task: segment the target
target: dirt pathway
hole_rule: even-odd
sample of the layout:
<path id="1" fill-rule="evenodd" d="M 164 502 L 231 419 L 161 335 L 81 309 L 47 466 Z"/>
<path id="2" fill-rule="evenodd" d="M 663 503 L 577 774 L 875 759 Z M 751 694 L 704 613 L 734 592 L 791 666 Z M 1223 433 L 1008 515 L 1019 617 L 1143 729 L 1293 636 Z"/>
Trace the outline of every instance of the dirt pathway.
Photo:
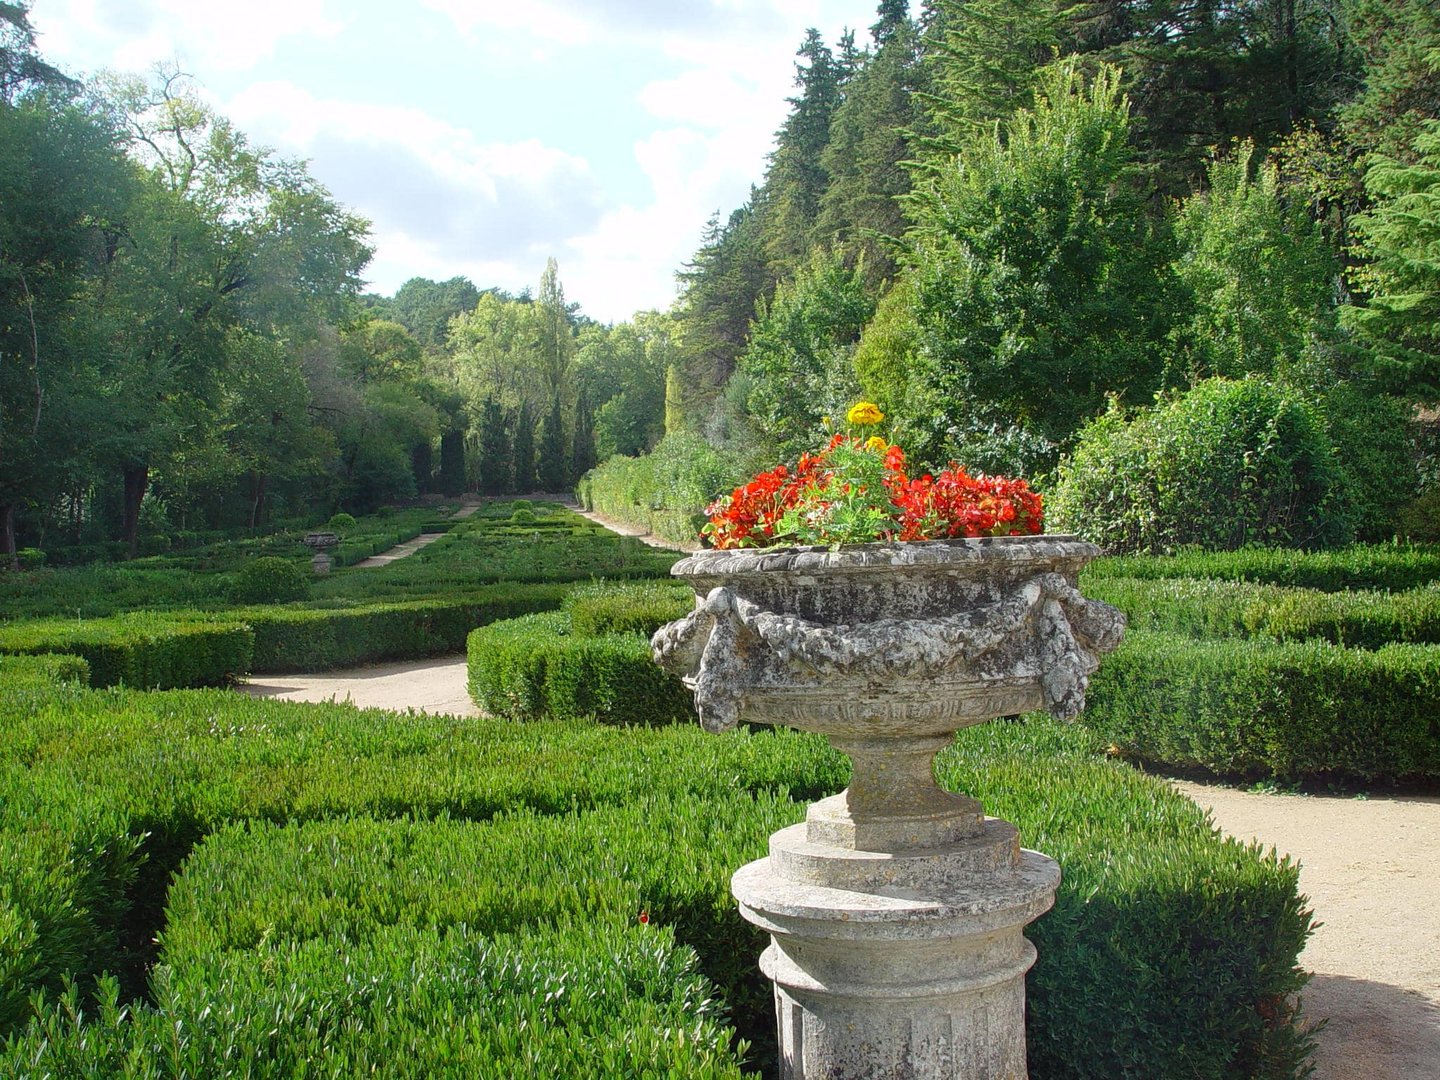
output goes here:
<path id="1" fill-rule="evenodd" d="M 1178 781 L 1175 786 L 1208 810 L 1221 830 L 1244 841 L 1255 840 L 1301 862 L 1301 886 L 1320 924 L 1301 956 L 1301 964 L 1315 975 L 1303 995 L 1305 1017 L 1327 1022 L 1319 1034 L 1314 1080 L 1440 1080 L 1440 853 L 1440 797 L 1372 796 L 1363 798 L 1263 794 Z"/>
<path id="2" fill-rule="evenodd" d="M 348 701 L 360 708 L 379 708 L 402 712 L 411 709 L 431 713 L 476 717 L 480 712 L 470 699 L 466 689 L 467 674 L 465 658 L 461 656 L 424 661 L 397 662 L 311 675 L 257 675 L 239 687 L 241 691 L 255 697 L 307 702 Z"/>

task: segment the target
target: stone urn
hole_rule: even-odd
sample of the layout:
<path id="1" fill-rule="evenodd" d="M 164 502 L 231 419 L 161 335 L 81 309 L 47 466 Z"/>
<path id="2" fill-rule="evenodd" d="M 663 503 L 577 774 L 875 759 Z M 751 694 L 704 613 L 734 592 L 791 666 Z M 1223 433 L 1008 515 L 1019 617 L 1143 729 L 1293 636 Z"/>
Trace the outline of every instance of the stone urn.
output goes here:
<path id="1" fill-rule="evenodd" d="M 743 916 L 772 935 L 760 967 L 775 985 L 781 1076 L 789 1080 L 832 1078 L 957 1078 L 992 1080 L 1026 1077 L 1023 978 L 1037 956 L 1022 929 L 1052 905 L 1060 874 L 1053 859 L 1021 848 L 1015 826 L 986 816 L 979 801 L 940 789 L 933 778 L 933 758 L 963 726 L 1042 708 L 1069 720 L 1082 710 L 1088 677 L 1123 634 L 1124 616 L 1109 605 L 1085 599 L 1076 589 L 1077 573 L 1100 549 L 1065 535 L 701 552 L 680 561 L 671 572 L 694 587 L 698 599 L 693 613 L 660 629 L 651 641 L 657 661 L 692 687 L 701 722 L 709 731 L 724 732 L 743 720 L 822 733 L 854 763 L 847 789 L 809 807 L 805 821 L 771 836 L 768 856 L 739 869 L 731 883 Z"/>

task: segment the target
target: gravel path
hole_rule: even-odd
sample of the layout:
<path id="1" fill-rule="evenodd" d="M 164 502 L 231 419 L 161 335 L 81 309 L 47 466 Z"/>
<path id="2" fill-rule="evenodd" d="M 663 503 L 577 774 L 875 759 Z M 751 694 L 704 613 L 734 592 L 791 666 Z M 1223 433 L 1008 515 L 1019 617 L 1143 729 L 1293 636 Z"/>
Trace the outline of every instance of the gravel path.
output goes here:
<path id="1" fill-rule="evenodd" d="M 1211 813 L 1217 825 L 1227 834 L 1273 848 L 1301 862 L 1301 886 L 1320 924 L 1302 954 L 1300 963 L 1315 975 L 1303 994 L 1303 1016 L 1327 1022 L 1319 1033 L 1314 1080 L 1440 1080 L 1440 859 L 1440 796 L 1371 796 L 1363 798 L 1264 794 L 1178 781 L 1175 786 Z"/>
<path id="2" fill-rule="evenodd" d="M 254 697 L 311 702 L 348 701 L 360 708 L 378 708 L 402 712 L 412 709 L 423 712 L 478 717 L 479 711 L 469 698 L 466 688 L 467 676 L 465 657 L 461 656 L 424 661 L 397 662 L 310 675 L 257 675 L 238 689 Z"/>

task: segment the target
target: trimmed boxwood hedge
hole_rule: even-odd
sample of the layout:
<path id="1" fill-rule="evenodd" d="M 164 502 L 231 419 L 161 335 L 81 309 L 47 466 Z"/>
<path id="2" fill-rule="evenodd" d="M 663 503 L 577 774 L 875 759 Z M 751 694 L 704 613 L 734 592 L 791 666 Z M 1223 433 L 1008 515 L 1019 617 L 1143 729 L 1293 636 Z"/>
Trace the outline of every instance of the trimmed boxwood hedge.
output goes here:
<path id="1" fill-rule="evenodd" d="M 40 653 L 36 654 L 0 654 L 0 681 L 11 686 L 32 685 L 39 687 L 47 687 L 66 682 L 88 685 L 90 680 L 89 665 L 82 656 L 74 655 Z"/>
<path id="2" fill-rule="evenodd" d="M 1228 552 L 1183 551 L 1171 556 L 1117 556 L 1098 559 L 1084 571 L 1084 581 L 1095 581 L 1103 577 L 1154 579 L 1181 578 L 1207 578 L 1307 588 L 1333 592 L 1347 589 L 1403 591 L 1440 581 L 1440 545 L 1358 544 L 1334 551 L 1311 552 L 1282 548 L 1249 548 Z"/>
<path id="3" fill-rule="evenodd" d="M 1139 579 L 1103 577 L 1083 583 L 1087 596 L 1114 604 L 1126 612 L 1131 628 L 1183 633 L 1195 637 L 1231 637 L 1257 635 L 1282 640 L 1320 639 L 1344 646 L 1374 649 L 1396 642 L 1440 644 L 1440 587 L 1433 585 L 1400 593 L 1368 592 L 1323 592 L 1318 590 L 1205 579 Z"/>
<path id="4" fill-rule="evenodd" d="M 694 719 L 692 696 L 679 679 L 659 668 L 652 659 L 648 636 L 637 633 L 585 635 L 574 631 L 569 612 L 561 611 L 502 621 L 478 628 L 469 635 L 467 646 L 468 688 L 472 700 L 489 715 L 511 720 L 592 718 L 608 723 L 655 725 Z"/>
<path id="5" fill-rule="evenodd" d="M 377 602 L 327 608 L 293 608 L 267 607 L 236 610 L 234 617 L 250 625 L 255 637 L 253 669 L 257 674 L 315 671 L 373 662 L 419 658 L 463 651 L 467 636 L 474 628 L 494 621 L 557 608 L 571 587 L 557 584 L 486 586 L 461 596 L 407 601 Z"/>
<path id="6" fill-rule="evenodd" d="M 66 653 L 82 657 L 88 663 L 91 686 L 103 687 L 121 684 L 133 687 L 161 689 L 229 684 L 250 671 L 255 639 L 249 628 L 231 621 L 184 613 L 132 613 L 110 618 L 84 621 L 49 619 L 0 626 L 0 653 Z"/>
<path id="7" fill-rule="evenodd" d="M 359 943 L 335 938 L 268 946 L 252 952 L 218 952 L 156 970 L 154 1003 L 124 1008 L 114 981 L 104 982 L 90 1023 L 74 1023 L 84 1004 L 75 990 L 41 1011 L 28 1038 L 0 1052 L 0 1071 L 16 1076 L 62 1075 L 73 1080 L 169 1080 L 174 1077 L 259 1078 L 384 1076 L 396 1080 L 510 1080 L 515 1077 L 673 1077 L 679 1080 L 737 1080 L 742 1075 L 710 984 L 695 970 L 695 956 L 659 927 L 585 928 L 487 937 L 461 926 L 441 934 L 407 927 L 379 927 Z"/>
<path id="8" fill-rule="evenodd" d="M 578 971 L 625 935 L 667 926 L 722 991 L 744 1036 L 763 1039 L 773 1023 L 768 986 L 754 964 L 763 936 L 740 919 L 727 890 L 736 864 L 763 853 L 768 831 L 803 814 L 803 802 L 844 786 L 845 762 L 818 737 L 765 730 L 714 738 L 685 725 L 654 730 L 544 721 L 513 725 L 244 699 L 213 690 L 149 694 L 57 688 L 52 697 L 7 693 L 0 684 L 0 836 L 21 836 L 46 821 L 54 848 L 0 861 L 0 898 L 22 895 L 13 882 L 49 863 L 71 876 L 96 863 L 105 871 L 69 879 L 68 931 L 14 940 L 30 988 L 54 991 L 69 964 L 91 974 L 98 965 L 64 952 L 67 936 L 86 932 L 105 965 L 161 928 L 160 903 L 170 903 L 149 1005 L 72 1025 L 62 1001 L 16 1033 L 0 1068 L 25 1075 L 27 1061 L 104 1062 L 78 1076 L 104 1076 L 116 1060 L 167 1061 L 160 1031 L 178 1039 L 190 1075 L 225 1075 L 258 1054 L 257 1075 L 291 1076 L 303 1054 L 315 1067 L 362 1062 L 399 1044 L 418 1061 L 485 1025 L 465 1002 L 417 985 L 416 1000 L 460 1021 L 428 1024 L 397 1000 L 392 1021 L 366 1003 L 385 1001 L 399 971 L 424 984 L 449 934 L 561 936 L 536 948 L 574 949 Z M 1299 982 L 1294 958 L 1307 930 L 1293 866 L 1217 835 L 1197 808 L 1161 783 L 1095 756 L 1088 732 L 1047 722 L 990 725 L 964 732 L 936 770 L 1018 824 L 1027 843 L 1055 855 L 1065 874 L 1055 910 L 1034 926 L 1042 958 L 1031 978 L 1029 1043 L 1035 1076 L 1295 1077 L 1303 1049 L 1285 998 Z M 597 1055 L 648 1037 L 621 1027 L 596 1031 L 541 1016 L 536 1044 L 592 1033 Z M 30 886 L 25 905 L 0 904 L 0 922 L 39 923 L 47 890 Z M 640 982 L 635 1017 L 671 1015 L 663 981 Z M 500 1074 L 533 1075 L 508 1046 L 478 1038 Z M 296 1033 L 265 1040 L 258 1016 L 278 1010 Z M 132 860 L 70 856 L 74 851 L 111 851 L 144 836 Z M 630 1008 L 600 994 L 596 1009 Z M 501 988 L 497 1016 L 512 1007 Z M 76 913 L 101 912 L 87 927 Z M 322 1015 L 349 1020 L 324 1028 Z"/>
<path id="9" fill-rule="evenodd" d="M 1181 636 L 1132 630 L 1092 678 L 1084 722 L 1125 756 L 1244 777 L 1339 778 L 1365 781 L 1430 780 L 1440 777 L 1440 646 L 1396 644 L 1373 651 L 1341 648 L 1321 641 L 1277 643 L 1257 639 L 1197 640 Z"/>
<path id="10" fill-rule="evenodd" d="M 572 632 L 579 635 L 591 635 L 615 633 L 637 633 L 649 638 L 664 624 L 683 617 L 693 609 L 695 601 L 694 592 L 688 585 L 668 580 L 649 582 L 599 582 L 576 586 L 566 597 L 563 608 L 570 615 Z"/>

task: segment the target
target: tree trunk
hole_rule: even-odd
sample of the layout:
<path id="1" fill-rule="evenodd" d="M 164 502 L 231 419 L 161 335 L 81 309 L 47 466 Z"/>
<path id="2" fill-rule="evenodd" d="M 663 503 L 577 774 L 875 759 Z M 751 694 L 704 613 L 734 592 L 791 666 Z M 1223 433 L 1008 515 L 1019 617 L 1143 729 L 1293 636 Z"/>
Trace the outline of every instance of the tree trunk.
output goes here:
<path id="1" fill-rule="evenodd" d="M 127 558 L 132 559 L 138 556 L 138 525 L 140 509 L 148 483 L 148 465 L 127 467 L 123 470 L 124 492 L 122 538 L 127 543 Z"/>
<path id="2" fill-rule="evenodd" d="M 252 473 L 251 488 L 251 510 L 249 526 L 252 533 L 257 529 L 264 506 L 267 484 L 267 478 L 264 474 Z"/>
<path id="3" fill-rule="evenodd" d="M 19 566 L 14 523 L 14 504 L 8 503 L 0 506 L 0 559 L 12 570 L 18 570 Z"/>

